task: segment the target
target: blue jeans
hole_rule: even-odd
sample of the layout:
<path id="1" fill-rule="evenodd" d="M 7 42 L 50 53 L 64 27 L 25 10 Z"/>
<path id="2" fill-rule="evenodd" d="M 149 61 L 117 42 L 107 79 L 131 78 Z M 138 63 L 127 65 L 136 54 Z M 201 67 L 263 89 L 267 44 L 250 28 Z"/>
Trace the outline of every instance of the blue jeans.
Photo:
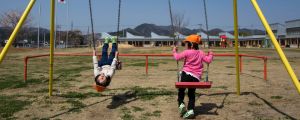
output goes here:
<path id="1" fill-rule="evenodd" d="M 115 43 L 112 44 L 112 49 L 109 56 L 108 55 L 108 51 L 107 53 L 109 46 L 109 44 L 108 43 L 104 43 L 102 50 L 102 56 L 100 61 L 98 61 L 98 66 L 101 67 L 104 65 L 111 65 L 114 58 L 115 58 L 115 54 L 117 50 L 117 44 Z"/>

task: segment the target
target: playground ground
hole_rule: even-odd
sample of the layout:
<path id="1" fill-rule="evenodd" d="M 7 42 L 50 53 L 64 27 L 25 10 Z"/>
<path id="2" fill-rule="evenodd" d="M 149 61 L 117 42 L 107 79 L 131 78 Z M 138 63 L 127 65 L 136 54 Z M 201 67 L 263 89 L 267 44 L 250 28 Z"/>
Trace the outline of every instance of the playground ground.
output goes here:
<path id="1" fill-rule="evenodd" d="M 49 59 L 48 57 L 33 59 L 29 59 L 28 70 L 28 79 L 25 84 L 23 80 L 23 63 L 24 56 L 48 53 L 48 49 L 19 49 L 11 48 L 5 59 L 0 66 L 0 119 L 25 119 L 32 120 L 41 119 L 45 120 L 50 119 L 56 120 L 87 119 L 116 120 L 120 119 L 129 120 L 133 119 L 142 120 L 180 120 L 177 108 L 177 91 L 174 86 L 174 82 L 177 80 L 176 67 L 176 62 L 170 57 L 149 57 L 149 72 L 146 76 L 144 64 L 145 62 L 145 57 L 121 57 L 123 64 L 123 70 L 117 70 L 109 89 L 104 92 L 98 93 L 92 88 L 93 80 L 92 57 L 55 57 L 54 70 L 54 77 L 53 96 L 48 97 L 48 81 Z M 243 58 L 243 70 L 240 77 L 241 81 L 241 95 L 236 95 L 235 57 L 215 57 L 215 58 L 209 69 L 209 80 L 214 82 L 211 89 L 198 89 L 196 97 L 195 119 L 214 120 L 271 120 L 300 119 L 300 97 L 284 67 L 277 55 L 274 49 L 253 49 L 240 49 L 242 54 L 258 55 L 269 57 L 267 66 L 268 70 L 268 77 L 266 82 L 263 78 L 263 60 L 252 58 Z M 300 49 L 285 49 L 286 54 L 297 76 L 300 77 Z M 164 48 L 120 48 L 120 53 L 171 53 L 171 48 L 166 47 Z M 57 49 L 56 52 L 67 53 L 92 53 L 91 49 L 85 48 L 78 48 L 76 49 Z M 231 47 L 227 49 L 214 49 L 215 53 L 235 53 Z"/>

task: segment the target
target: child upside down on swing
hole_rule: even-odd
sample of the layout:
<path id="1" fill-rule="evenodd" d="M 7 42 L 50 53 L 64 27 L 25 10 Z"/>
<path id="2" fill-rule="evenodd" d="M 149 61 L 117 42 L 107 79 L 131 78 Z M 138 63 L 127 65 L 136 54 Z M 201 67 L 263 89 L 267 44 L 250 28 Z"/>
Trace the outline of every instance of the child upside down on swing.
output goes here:
<path id="1" fill-rule="evenodd" d="M 201 50 L 199 50 L 199 46 L 197 45 L 201 43 L 201 36 L 197 35 L 191 35 L 186 37 L 187 38 L 183 41 L 185 44 L 186 50 L 180 53 L 177 53 L 177 47 L 173 47 L 173 55 L 176 60 L 179 60 L 184 59 L 184 63 L 183 68 L 181 74 L 180 82 L 199 82 L 203 71 L 203 62 L 207 63 L 211 63 L 213 59 L 213 54 L 211 50 L 210 49 L 207 55 L 206 53 Z M 184 118 L 192 118 L 194 117 L 195 97 L 195 88 L 188 88 L 188 94 L 189 100 L 187 110 L 184 103 L 185 89 L 187 88 L 179 88 L 178 91 L 178 103 L 180 115 Z"/>
<path id="2" fill-rule="evenodd" d="M 107 86 L 109 86 L 110 83 L 113 76 L 115 72 L 116 66 L 118 59 L 117 45 L 117 41 L 115 37 L 110 38 L 106 37 L 105 40 L 102 50 L 102 56 L 100 61 L 97 60 L 96 52 L 94 49 L 93 54 L 93 60 L 95 83 L 95 89 L 99 92 L 104 91 Z M 109 42 L 112 42 L 112 49 L 109 56 L 108 55 Z"/>

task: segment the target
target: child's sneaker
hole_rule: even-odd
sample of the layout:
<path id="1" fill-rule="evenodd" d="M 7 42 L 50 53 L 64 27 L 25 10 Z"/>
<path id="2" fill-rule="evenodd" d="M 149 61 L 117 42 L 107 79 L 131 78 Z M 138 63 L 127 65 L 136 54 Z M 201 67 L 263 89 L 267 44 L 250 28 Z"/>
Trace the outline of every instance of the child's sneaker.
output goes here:
<path id="1" fill-rule="evenodd" d="M 179 111 L 181 118 L 186 112 L 186 108 L 184 104 L 185 103 L 181 103 L 179 107 Z"/>
<path id="2" fill-rule="evenodd" d="M 194 118 L 194 111 L 192 110 L 190 110 L 184 114 L 183 118 L 187 119 L 191 119 Z"/>
<path id="3" fill-rule="evenodd" d="M 110 42 L 110 38 L 109 37 L 105 37 L 105 39 L 104 43 L 109 43 Z"/>
<path id="4" fill-rule="evenodd" d="M 117 39 L 114 35 L 111 39 L 112 44 L 113 43 L 117 43 Z"/>

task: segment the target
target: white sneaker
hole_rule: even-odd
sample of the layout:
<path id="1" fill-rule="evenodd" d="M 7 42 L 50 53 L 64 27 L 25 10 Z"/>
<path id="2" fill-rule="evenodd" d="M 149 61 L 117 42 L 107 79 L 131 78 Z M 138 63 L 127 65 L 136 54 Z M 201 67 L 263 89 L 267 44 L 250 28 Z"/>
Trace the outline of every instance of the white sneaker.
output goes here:
<path id="1" fill-rule="evenodd" d="M 194 111 L 192 110 L 190 110 L 184 114 L 183 118 L 188 119 L 194 118 Z"/>
<path id="2" fill-rule="evenodd" d="M 186 112 L 186 108 L 184 104 L 182 102 L 179 107 L 179 111 L 181 118 Z"/>

